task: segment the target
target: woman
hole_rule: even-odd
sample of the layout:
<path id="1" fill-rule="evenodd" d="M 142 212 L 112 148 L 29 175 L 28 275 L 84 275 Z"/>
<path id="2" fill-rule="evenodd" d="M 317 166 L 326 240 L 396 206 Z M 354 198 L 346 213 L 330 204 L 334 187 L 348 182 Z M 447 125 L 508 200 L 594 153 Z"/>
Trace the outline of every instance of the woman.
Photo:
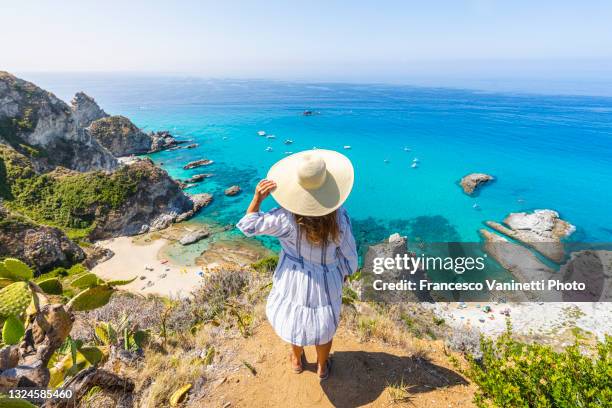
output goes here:
<path id="1" fill-rule="evenodd" d="M 247 236 L 266 235 L 278 237 L 282 248 L 273 278 L 273 286 L 267 302 L 266 311 L 267 318 L 277 334 L 292 345 L 291 363 L 294 373 L 302 373 L 304 366 L 304 346 L 315 345 L 317 356 L 317 374 L 321 380 L 328 379 L 331 367 L 329 356 L 333 338 L 339 322 L 342 299 L 342 285 L 347 276 L 353 274 L 357 267 L 357 252 L 348 214 L 342 206 L 352 189 L 354 177 L 353 167 L 348 158 L 337 152 L 326 150 L 311 150 L 289 156 L 278 162 L 269 170 L 267 178 L 259 182 L 246 214 L 236 226 Z M 270 193 L 281 206 L 266 213 L 259 212 L 261 203 Z"/>

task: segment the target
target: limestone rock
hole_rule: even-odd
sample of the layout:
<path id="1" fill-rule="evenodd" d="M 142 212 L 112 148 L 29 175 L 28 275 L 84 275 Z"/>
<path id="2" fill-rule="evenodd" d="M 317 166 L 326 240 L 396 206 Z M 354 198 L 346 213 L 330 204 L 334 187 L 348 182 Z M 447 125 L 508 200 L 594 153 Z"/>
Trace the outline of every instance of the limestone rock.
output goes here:
<path id="1" fill-rule="evenodd" d="M 237 185 L 233 185 L 225 190 L 224 193 L 227 196 L 234 196 L 238 194 L 241 190 L 241 188 Z"/>
<path id="2" fill-rule="evenodd" d="M 460 184 L 464 192 L 469 195 L 472 195 L 476 189 L 480 187 L 481 185 L 489 182 L 494 180 L 493 176 L 487 174 L 481 173 L 473 173 L 463 177 L 460 182 Z"/>
<path id="3" fill-rule="evenodd" d="M 519 241 L 524 244 L 535 249 L 548 258 L 556 262 L 560 262 L 563 260 L 565 253 L 561 240 L 569 236 L 575 231 L 575 227 L 569 223 L 561 219 L 556 211 L 546 209 L 542 210 L 536 210 L 531 213 L 522 212 L 509 214 L 504 221 L 508 227 L 489 220 L 486 224 L 497 231 Z"/>
<path id="4" fill-rule="evenodd" d="M 151 137 L 143 132 L 127 118 L 123 116 L 109 116 L 94 121 L 89 127 L 89 132 L 106 148 L 115 156 L 120 157 L 135 154 L 143 154 L 150 151 L 152 142 Z"/>
<path id="5" fill-rule="evenodd" d="M 89 135 L 81 121 L 87 122 L 91 115 L 95 116 L 94 110 L 83 107 L 91 102 L 83 96 L 78 96 L 72 108 L 52 94 L 31 83 L 18 78 L 6 72 L 0 71 L 0 122 L 5 124 L 0 140 L 32 159 L 37 169 L 48 170 L 60 166 L 79 171 L 100 170 L 113 170 L 119 165 L 113 155 L 96 140 Z"/>
<path id="6" fill-rule="evenodd" d="M 86 128 L 93 122 L 99 119 L 109 116 L 105 111 L 101 109 L 94 99 L 83 92 L 77 92 L 71 101 L 72 110 L 76 121 L 79 127 Z"/>
<path id="7" fill-rule="evenodd" d="M 72 241 L 59 229 L 45 226 L 37 225 L 23 219 L 7 216 L 0 225 L 0 258 L 7 257 L 14 257 L 22 260 L 42 272 L 61 266 L 68 267 L 83 260 L 85 255 L 82 249 Z"/>
<path id="8" fill-rule="evenodd" d="M 202 160 L 193 161 L 188 163 L 184 166 L 184 170 L 187 170 L 203 166 L 205 166 L 209 165 L 213 163 L 213 161 L 208 159 L 200 159 Z"/>
<path id="9" fill-rule="evenodd" d="M 186 245 L 190 245 L 210 236 L 210 231 L 206 229 L 201 229 L 194 231 L 187 234 L 182 237 L 179 241 L 180 244 L 185 246 Z"/>

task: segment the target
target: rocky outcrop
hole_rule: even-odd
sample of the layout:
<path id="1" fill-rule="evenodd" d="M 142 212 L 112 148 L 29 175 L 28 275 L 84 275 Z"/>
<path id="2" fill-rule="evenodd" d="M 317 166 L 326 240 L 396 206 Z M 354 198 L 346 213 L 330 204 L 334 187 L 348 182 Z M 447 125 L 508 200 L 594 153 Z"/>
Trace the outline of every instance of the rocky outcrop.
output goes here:
<path id="1" fill-rule="evenodd" d="M 143 132 L 126 117 L 117 115 L 106 117 L 96 120 L 89 126 L 89 132 L 106 148 L 114 155 L 118 157 L 136 154 L 143 154 L 151 151 L 152 140 L 151 136 Z"/>
<path id="2" fill-rule="evenodd" d="M 409 251 L 406 237 L 401 236 L 398 234 L 392 234 L 388 240 L 369 247 L 364 259 L 361 282 L 362 281 L 361 300 L 381 302 L 430 302 L 434 301 L 431 295 L 428 291 L 420 290 L 408 291 L 393 291 L 389 290 L 381 291 L 377 291 L 373 289 L 373 281 L 380 278 L 384 282 L 400 282 L 404 280 L 418 283 L 421 280 L 426 280 L 427 278 L 423 270 L 418 270 L 411 274 L 408 270 L 393 268 L 387 269 L 380 275 L 374 273 L 374 260 L 378 258 L 390 258 L 394 259 L 398 256 L 402 257 L 406 254 L 409 256 L 414 256 Z"/>
<path id="3" fill-rule="evenodd" d="M 233 185 L 225 190 L 224 193 L 227 196 L 234 196 L 240 193 L 241 189 L 239 186 L 235 185 Z"/>
<path id="4" fill-rule="evenodd" d="M 200 159 L 202 160 L 193 161 L 186 164 L 182 169 L 187 170 L 203 166 L 205 166 L 213 164 L 213 161 L 208 159 Z"/>
<path id="5" fill-rule="evenodd" d="M 525 282 L 547 280 L 551 278 L 554 271 L 537 258 L 535 254 L 527 248 L 519 244 L 512 242 L 501 236 L 482 228 L 479 232 L 485 241 L 484 250 L 491 256 L 519 282 Z M 513 292 L 507 294 L 510 299 L 514 301 L 561 301 L 560 295 L 556 292 L 544 291 L 535 291 L 533 292 Z"/>
<path id="6" fill-rule="evenodd" d="M 157 132 L 152 132 L 148 135 L 151 139 L 150 152 L 155 152 L 167 149 L 175 146 L 180 143 L 167 131 L 155 131 Z"/>
<path id="7" fill-rule="evenodd" d="M 178 183 L 168 176 L 166 171 L 154 166 L 153 162 L 149 159 L 142 159 L 124 168 L 126 178 L 139 180 L 133 187 L 133 191 L 120 206 L 107 212 L 99 218 L 90 238 L 101 239 L 124 235 L 133 235 L 162 229 L 179 220 L 185 220 L 192 216 L 203 206 L 200 197 L 191 198 L 183 193 Z M 92 207 L 92 215 L 101 211 Z"/>
<path id="8" fill-rule="evenodd" d="M 112 154 L 86 132 L 79 122 L 89 117 L 81 107 L 76 111 L 52 94 L 29 82 L 20 79 L 6 72 L 0 71 L 0 142 L 7 144 L 31 158 L 38 169 L 48 170 L 56 166 L 61 166 L 79 171 L 100 170 L 113 170 L 119 165 Z M 81 106 L 80 100 L 85 98 L 79 97 L 76 106 Z"/>
<path id="9" fill-rule="evenodd" d="M 179 241 L 180 244 L 185 246 L 186 245 L 190 245 L 210 236 L 210 231 L 206 229 L 201 229 L 194 231 L 190 232 L 182 237 Z"/>
<path id="10" fill-rule="evenodd" d="M 82 92 L 77 92 L 71 101 L 72 111 L 78 127 L 83 128 L 87 128 L 92 122 L 109 116 L 106 112 L 102 110 L 92 97 L 89 96 Z"/>
<path id="11" fill-rule="evenodd" d="M 174 222 L 181 222 L 186 220 L 192 217 L 201 209 L 207 206 L 212 202 L 213 198 L 212 194 L 204 193 L 199 193 L 201 194 L 196 194 L 189 197 L 192 203 L 192 208 L 189 210 L 177 216 Z"/>
<path id="12" fill-rule="evenodd" d="M 536 210 L 531 213 L 522 212 L 509 214 L 504 221 L 507 226 L 491 221 L 485 223 L 491 228 L 536 250 L 548 258 L 556 262 L 561 262 L 565 255 L 563 244 L 561 240 L 569 236 L 575 231 L 575 227 L 569 223 L 561 219 L 556 211 L 546 209 L 544 210 Z"/>
<path id="13" fill-rule="evenodd" d="M 482 173 L 473 173 L 463 177 L 459 183 L 463 190 L 466 194 L 471 195 L 482 185 L 491 181 L 494 180 L 494 177 L 490 175 Z"/>
<path id="14" fill-rule="evenodd" d="M 182 181 L 185 183 L 195 183 L 200 182 L 207 178 L 212 177 L 212 174 L 206 173 L 202 173 L 204 174 L 197 174 L 191 177 L 184 180 Z"/>
<path id="15" fill-rule="evenodd" d="M 5 210 L 0 207 L 0 258 L 7 257 L 12 257 L 20 259 L 27 263 L 40 272 L 44 272 L 59 266 L 68 267 L 84 259 L 85 255 L 81 248 L 71 240 L 59 229 L 45 226 L 37 225 L 19 217 L 12 216 Z"/>

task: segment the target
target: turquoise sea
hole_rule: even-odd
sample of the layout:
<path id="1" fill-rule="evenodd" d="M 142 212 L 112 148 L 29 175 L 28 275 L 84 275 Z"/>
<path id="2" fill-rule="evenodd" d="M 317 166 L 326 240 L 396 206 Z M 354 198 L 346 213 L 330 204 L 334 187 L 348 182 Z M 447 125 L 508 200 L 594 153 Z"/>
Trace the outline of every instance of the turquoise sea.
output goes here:
<path id="1" fill-rule="evenodd" d="M 508 213 L 543 208 L 554 209 L 578 228 L 571 240 L 586 242 L 612 242 L 612 98 L 603 97 L 508 94 L 466 90 L 380 85 L 290 83 L 269 81 L 213 80 L 179 77 L 38 74 L 23 76 L 68 101 L 76 91 L 82 90 L 94 97 L 107 113 L 125 115 L 146 130 L 167 129 L 179 137 L 199 144 L 199 148 L 158 153 L 150 156 L 174 177 L 183 178 L 195 173 L 210 172 L 215 176 L 187 191 L 214 193 L 214 203 L 198 216 L 203 220 L 214 220 L 224 224 L 234 223 L 241 217 L 257 181 L 265 175 L 269 166 L 284 156 L 286 151 L 298 151 L 315 147 L 340 150 L 354 162 L 356 172 L 355 187 L 346 205 L 352 215 L 356 237 L 363 244 L 379 240 L 395 232 L 432 242 L 479 241 L 478 230 L 486 220 L 501 221 Z M 465 196 L 457 183 L 462 176 L 472 172 L 487 172 L 498 179 L 475 197 Z M 208 167 L 187 171 L 181 170 L 184 163 L 201 158 L 213 159 L 215 163 Z M 237 197 L 224 197 L 223 190 L 234 183 L 245 190 Z M 277 138 L 267 139 L 256 134 L 261 129 Z M 301 115 L 306 108 L 319 113 L 312 116 Z M 414 157 L 419 159 L 419 168 L 410 168 Z M 293 145 L 283 145 L 284 139 L 293 139 Z"/>

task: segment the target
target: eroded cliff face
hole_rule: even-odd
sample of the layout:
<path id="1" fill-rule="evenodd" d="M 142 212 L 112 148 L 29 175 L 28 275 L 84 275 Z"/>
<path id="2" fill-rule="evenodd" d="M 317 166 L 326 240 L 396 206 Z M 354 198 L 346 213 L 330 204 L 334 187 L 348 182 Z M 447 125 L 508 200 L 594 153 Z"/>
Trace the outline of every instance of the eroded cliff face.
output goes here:
<path id="1" fill-rule="evenodd" d="M 169 177 L 166 171 L 155 166 L 150 159 L 142 159 L 131 164 L 124 169 L 128 178 L 137 181 L 132 192 L 120 206 L 107 212 L 97 220 L 95 227 L 90 235 L 91 239 L 101 239 L 125 235 L 133 235 L 165 228 L 175 221 L 183 214 L 194 210 L 194 201 L 188 196 L 184 194 L 178 183 Z M 100 213 L 99 209 L 92 209 L 94 213 Z"/>
<path id="2" fill-rule="evenodd" d="M 0 140 L 18 151 L 30 157 L 39 170 L 48 170 L 56 166 L 61 166 L 78 171 L 101 170 L 109 171 L 117 168 L 118 163 L 115 157 L 84 129 L 80 122 L 89 120 L 93 113 L 86 109 L 73 109 L 54 95 L 29 82 L 20 79 L 6 72 L 0 72 Z"/>
<path id="3" fill-rule="evenodd" d="M 109 116 L 105 111 L 101 109 L 94 99 L 83 92 L 77 92 L 71 101 L 71 105 L 74 117 L 77 123 L 80 128 L 86 128 L 91 125 L 92 122 Z"/>

